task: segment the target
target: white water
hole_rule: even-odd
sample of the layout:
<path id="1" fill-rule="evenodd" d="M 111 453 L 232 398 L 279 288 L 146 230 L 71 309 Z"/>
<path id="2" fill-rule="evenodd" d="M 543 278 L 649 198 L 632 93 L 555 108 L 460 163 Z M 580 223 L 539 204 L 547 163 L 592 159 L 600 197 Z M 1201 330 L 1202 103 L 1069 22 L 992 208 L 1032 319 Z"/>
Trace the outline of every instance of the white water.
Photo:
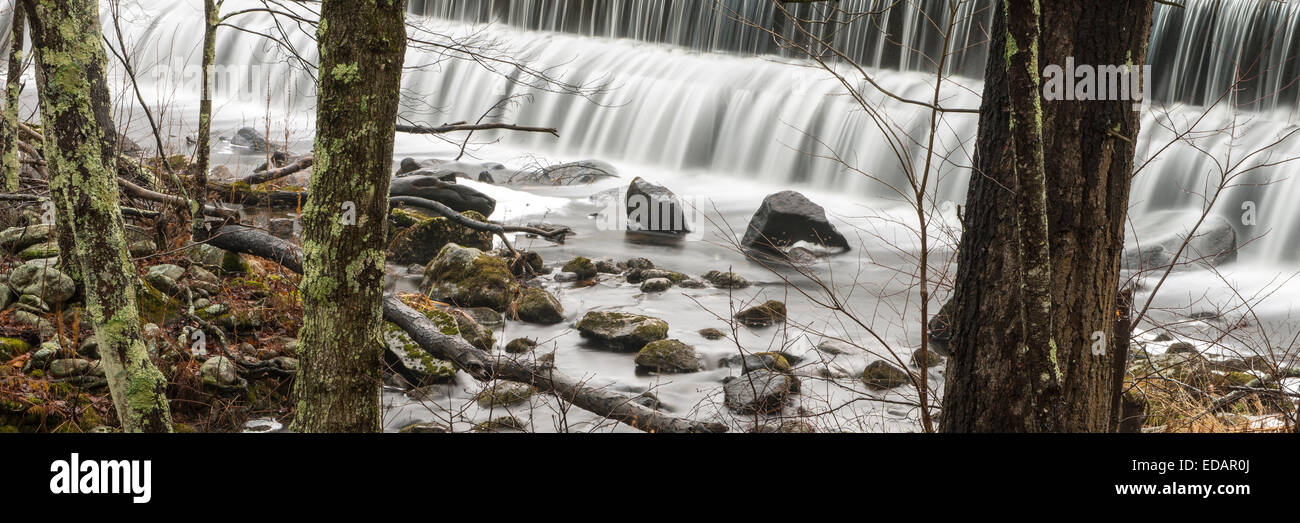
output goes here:
<path id="1" fill-rule="evenodd" d="M 805 354 L 825 333 L 863 340 L 865 334 L 789 293 L 776 277 L 723 246 L 730 232 L 711 224 L 704 239 L 681 246 L 649 246 L 628 242 L 620 232 L 598 230 L 586 215 L 601 210 L 584 201 L 590 194 L 620 185 L 636 174 L 666 184 L 683 197 L 706 197 L 733 230 L 740 230 L 764 194 L 795 187 L 826 207 L 846 233 L 861 240 L 855 254 L 834 258 L 819 272 L 853 294 L 850 303 L 870 312 L 887 341 L 909 348 L 918 338 L 915 297 L 904 291 L 913 280 L 894 269 L 909 266 L 915 242 L 896 196 L 885 186 L 903 181 L 897 159 L 888 154 L 880 131 L 826 73 L 789 59 L 699 52 L 663 44 L 416 19 L 442 35 L 469 35 L 564 81 L 577 84 L 606 82 L 610 89 L 589 99 L 537 89 L 535 80 L 499 63 L 494 73 L 477 64 L 412 48 L 407 67 L 435 64 L 425 70 L 409 70 L 404 78 L 403 117 L 423 124 L 475 119 L 504 96 L 527 93 L 529 99 L 501 111 L 497 120 L 558 127 L 560 139 L 538 134 L 478 135 L 479 141 L 500 140 L 471 149 L 471 155 L 521 168 L 533 163 L 595 158 L 613 162 L 625 177 L 592 187 L 538 189 L 525 193 L 506 188 L 483 187 L 501 202 L 500 220 L 544 219 L 575 226 L 581 235 L 567 246 L 536 245 L 550 263 L 573 256 L 648 256 L 663 266 L 694 274 L 732 267 L 760 285 L 734 297 L 740 300 L 775 298 L 789 300 L 792 314 L 814 326 L 795 333 L 752 332 L 744 341 L 748 351 L 779 347 Z M 731 308 L 733 297 L 711 290 L 646 298 L 632 287 L 607 282 L 596 288 L 559 292 L 570 316 L 601 306 L 643 310 L 668 320 L 675 336 L 693 344 L 713 362 L 707 372 L 664 380 L 634 375 L 627 357 L 583 348 L 572 330 L 510 324 L 501 342 L 526 334 L 554 342 L 560 369 L 630 390 L 663 387 L 661 398 L 677 409 L 690 408 L 714 394 L 721 377 L 733 371 L 715 367 L 716 359 L 736 349 L 692 337 L 699 327 L 721 327 L 711 316 Z M 1267 328 L 1293 333 L 1292 313 L 1300 285 L 1276 276 L 1293 270 L 1300 259 L 1300 215 L 1291 203 L 1300 197 L 1295 164 L 1284 163 L 1260 169 L 1220 197 L 1214 212 L 1239 225 L 1243 201 L 1258 204 L 1258 226 L 1237 228 L 1244 247 L 1240 261 L 1221 268 L 1224 278 L 1251 295 L 1266 289 L 1276 292 L 1258 311 Z M 223 28 L 217 62 L 245 87 L 217 98 L 216 131 L 228 135 L 243 124 L 270 128 L 272 140 L 287 142 L 300 153 L 309 150 L 314 103 L 309 77 L 260 37 Z M 1199 207 L 1198 193 L 1220 163 L 1240 161 L 1245 152 L 1276 140 L 1295 127 L 1285 112 L 1235 115 L 1220 106 L 1196 126 L 1202 132 L 1241 123 L 1234 137 L 1219 132 L 1197 137 L 1199 147 L 1180 143 L 1165 151 L 1134 179 L 1132 214 Z M 201 2 L 193 0 L 129 11 L 127 38 L 136 47 L 141 76 L 152 79 L 157 72 L 177 73 L 180 63 L 197 70 L 201 38 Z M 947 116 L 938 136 L 937 202 L 962 202 L 977 120 L 972 115 Z M 1162 291 L 1156 307 L 1207 309 L 1239 300 L 1219 277 L 1197 271 L 1176 274 Z M 193 131 L 197 86 L 171 77 L 146 82 L 146 99 L 171 106 L 163 125 L 174 142 Z M 1199 116 L 1205 109 L 1179 106 L 1145 112 L 1138 152 L 1140 164 L 1171 140 L 1173 132 Z M 865 91 L 891 124 L 921 143 L 929 115 L 923 110 Z M 924 73 L 872 70 L 877 81 L 896 94 L 921 100 L 931 96 L 933 77 Z M 448 157 L 459 147 L 428 137 L 399 135 L 395 157 Z M 917 413 L 888 414 L 886 405 L 868 402 L 860 410 L 879 416 L 856 430 L 907 429 Z M 944 89 L 944 106 L 977 107 L 980 82 L 960 78 Z M 119 120 L 132 122 L 128 133 L 144 144 L 147 131 L 119 76 Z M 1270 153 L 1248 159 L 1246 167 L 1300 156 L 1300 144 L 1293 138 Z M 241 27 L 266 32 L 276 28 L 264 15 L 249 15 L 236 21 Z M 288 37 L 311 61 L 315 43 L 291 27 Z M 831 362 L 850 374 L 880 353 Z M 262 159 L 222 154 L 236 171 L 250 169 Z M 875 181 L 819 156 L 831 154 L 886 183 Z M 824 395 L 842 397 L 860 393 L 852 384 Z M 681 36 L 628 35 L 677 43 Z M 924 158 L 924 149 L 914 146 L 906 152 L 915 162 Z M 954 223 L 950 205 L 939 227 Z M 238 10 L 245 2 L 231 1 L 225 9 Z M 465 391 L 450 390 L 450 397 L 465 399 Z M 672 35 L 692 33 L 673 24 Z M 712 408 L 705 415 L 727 416 Z"/>

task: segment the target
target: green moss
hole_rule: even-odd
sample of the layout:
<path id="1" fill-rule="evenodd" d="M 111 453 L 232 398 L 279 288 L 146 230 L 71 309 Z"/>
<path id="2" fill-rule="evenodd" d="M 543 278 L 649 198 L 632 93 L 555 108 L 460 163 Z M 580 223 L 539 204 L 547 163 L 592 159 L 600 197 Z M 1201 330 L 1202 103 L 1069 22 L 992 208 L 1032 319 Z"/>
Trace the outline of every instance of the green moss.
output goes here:
<path id="1" fill-rule="evenodd" d="M 486 255 L 476 249 L 466 249 L 454 243 L 445 245 L 426 269 L 423 287 L 433 299 L 448 300 L 465 307 L 487 307 L 500 312 L 513 300 L 519 289 L 505 261 L 499 258 Z"/>
<path id="2" fill-rule="evenodd" d="M 422 264 L 427 263 L 435 257 L 445 245 L 452 243 L 485 251 L 492 249 L 493 235 L 489 232 L 477 231 L 460 225 L 444 217 L 424 220 L 397 233 L 389 245 L 389 257 L 393 263 L 407 264 L 416 263 Z M 477 221 L 487 221 L 482 215 L 474 211 L 467 211 L 462 215 Z"/>
<path id="3" fill-rule="evenodd" d="M 21 339 L 5 337 L 0 337 L 0 362 L 7 361 L 13 358 L 26 353 L 32 349 L 31 344 Z"/>

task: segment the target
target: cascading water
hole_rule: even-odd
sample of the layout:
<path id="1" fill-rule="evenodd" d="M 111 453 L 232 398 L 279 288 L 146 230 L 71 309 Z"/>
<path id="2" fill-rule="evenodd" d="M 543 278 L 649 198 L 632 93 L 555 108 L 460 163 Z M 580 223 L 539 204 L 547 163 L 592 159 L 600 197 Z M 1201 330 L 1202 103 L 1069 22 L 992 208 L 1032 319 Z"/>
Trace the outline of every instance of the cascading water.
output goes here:
<path id="1" fill-rule="evenodd" d="M 441 37 L 460 35 L 489 41 L 497 51 L 570 84 L 606 84 L 610 89 L 585 98 L 538 88 L 517 67 L 497 65 L 493 73 L 477 62 L 444 59 L 449 52 L 411 49 L 407 66 L 436 63 L 433 67 L 409 70 L 404 79 L 404 118 L 425 123 L 474 120 L 505 97 L 527 94 L 528 99 L 496 112 L 494 120 L 559 127 L 562 137 L 513 133 L 498 136 L 513 149 L 573 158 L 591 157 L 639 164 L 674 172 L 700 172 L 814 187 L 831 192 L 898 199 L 889 187 L 905 178 L 879 127 L 828 74 L 802 61 L 778 57 L 747 57 L 709 51 L 765 54 L 774 51 L 770 38 L 758 38 L 710 2 L 516 0 L 414 1 L 410 9 L 460 20 L 493 20 L 565 33 L 427 20 Z M 1285 75 L 1295 76 L 1300 3 L 1189 0 L 1181 11 L 1158 7 L 1151 48 L 1156 90 L 1172 98 L 1205 98 L 1233 75 L 1230 58 L 1263 53 L 1266 71 L 1236 97 L 1241 101 L 1256 98 L 1261 90 L 1290 94 L 1300 82 L 1284 82 Z M 1195 208 L 1202 204 L 1199 193 L 1218 177 L 1217 166 L 1285 136 L 1295 127 L 1281 111 L 1235 114 L 1220 104 L 1198 123 L 1198 131 L 1236 127 L 1232 133 L 1198 133 L 1194 144 L 1179 142 L 1164 150 L 1177 129 L 1198 118 L 1206 108 L 1179 105 L 1158 107 L 1146 113 L 1138 150 L 1138 164 L 1161 152 L 1135 179 L 1132 200 L 1134 218 L 1161 210 Z M 1292 137 L 1268 153 L 1251 157 L 1239 169 L 1261 166 L 1221 196 L 1214 209 L 1235 226 L 1247 201 L 1257 206 L 1259 228 L 1238 227 L 1246 259 L 1282 262 L 1300 261 L 1300 220 L 1288 204 L 1300 197 L 1300 182 L 1291 179 L 1296 167 L 1278 160 L 1300 157 L 1300 141 Z M 312 107 L 311 78 L 258 34 L 223 29 L 218 54 L 219 71 L 262 66 L 264 81 L 243 84 L 241 98 L 304 111 Z M 870 62 L 914 71 L 872 71 L 883 87 L 908 99 L 927 99 L 932 95 L 934 75 L 921 71 L 922 53 L 904 52 L 888 59 L 878 27 L 858 23 L 834 35 L 844 47 L 873 55 Z M 198 47 L 200 32 L 190 29 L 199 6 L 179 1 L 163 9 L 131 39 L 151 43 L 141 49 L 141 62 L 175 70 L 172 59 Z M 938 200 L 963 201 L 977 119 L 972 115 L 948 115 L 938 134 Z M 924 157 L 923 139 L 930 114 L 923 108 L 894 101 L 869 88 L 862 91 L 910 144 L 903 154 L 915 161 Z M 900 7 L 883 14 L 913 48 L 932 48 L 933 34 L 916 23 L 919 9 Z M 955 76 L 942 93 L 945 107 L 977 107 L 981 82 Z M 729 0 L 721 5 L 757 20 L 773 20 L 769 2 Z M 970 41 L 985 23 L 986 11 L 969 6 L 959 41 Z M 271 34 L 277 26 L 266 14 L 250 14 L 238 20 L 244 29 Z M 315 47 L 305 33 L 290 28 L 288 36 L 310 61 Z M 953 62 L 958 72 L 981 60 L 974 49 Z M 844 8 L 867 9 L 874 3 L 845 0 Z M 628 37 L 618 41 L 581 35 Z M 636 40 L 675 44 L 650 45 Z"/>

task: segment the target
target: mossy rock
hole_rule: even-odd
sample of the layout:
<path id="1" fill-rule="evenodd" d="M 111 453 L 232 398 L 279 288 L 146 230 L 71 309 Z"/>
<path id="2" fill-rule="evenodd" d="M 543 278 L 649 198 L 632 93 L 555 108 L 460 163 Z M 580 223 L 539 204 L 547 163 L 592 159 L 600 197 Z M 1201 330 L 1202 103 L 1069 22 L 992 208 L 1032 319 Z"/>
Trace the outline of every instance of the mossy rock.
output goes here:
<path id="1" fill-rule="evenodd" d="M 24 250 L 31 246 L 51 241 L 54 237 L 54 226 L 50 224 L 37 224 L 24 227 L 13 227 L 0 232 L 0 250 L 16 253 Z"/>
<path id="2" fill-rule="evenodd" d="M 693 348 L 678 340 L 668 339 L 655 341 L 647 344 L 638 352 L 634 360 L 639 371 L 667 373 L 688 373 L 700 370 L 701 364 Z"/>
<path id="3" fill-rule="evenodd" d="M 452 242 L 443 247 L 437 256 L 426 267 L 421 288 L 429 297 L 436 300 L 450 302 L 462 307 L 487 307 L 503 313 L 521 289 L 503 259 L 484 254 L 480 249 L 462 247 Z"/>
<path id="4" fill-rule="evenodd" d="M 564 265 L 561 270 L 564 272 L 568 272 L 576 274 L 580 280 L 586 280 L 594 278 L 598 273 L 596 266 L 590 259 L 583 257 L 575 257 Z"/>
<path id="5" fill-rule="evenodd" d="M 193 261 L 202 264 L 208 269 L 219 274 L 246 274 L 249 270 L 249 265 L 240 254 L 224 250 L 208 244 L 195 244 L 186 249 L 187 256 Z"/>
<path id="6" fill-rule="evenodd" d="M 733 272 L 724 272 L 716 271 L 710 271 L 702 276 L 703 279 L 717 288 L 726 289 L 743 289 L 750 286 L 748 280 Z"/>
<path id="7" fill-rule="evenodd" d="M 384 360 L 391 368 L 415 387 L 440 383 L 445 383 L 454 380 L 456 369 L 450 362 L 435 358 L 422 348 L 400 327 L 390 322 L 384 322 L 383 333 L 386 347 Z M 451 336 L 460 335 L 455 319 L 451 315 L 441 311 L 426 311 L 425 313 L 439 328 L 442 333 Z"/>
<path id="8" fill-rule="evenodd" d="M 660 278 L 667 279 L 674 284 L 678 284 L 691 278 L 686 274 L 674 271 L 651 268 L 646 269 L 631 269 L 625 274 L 626 280 L 630 283 L 640 283 L 648 280 Z"/>
<path id="9" fill-rule="evenodd" d="M 735 315 L 735 319 L 739 321 L 744 325 L 751 327 L 764 327 L 773 325 L 785 321 L 787 312 L 785 304 L 779 301 L 771 300 L 760 305 L 743 310 L 739 312 Z"/>
<path id="10" fill-rule="evenodd" d="M 541 288 L 531 287 L 523 290 L 516 304 L 516 310 L 519 319 L 526 322 L 549 325 L 562 322 L 564 318 L 563 308 L 559 301 L 549 292 Z"/>
<path id="11" fill-rule="evenodd" d="M 943 358 L 934 352 L 922 349 L 916 349 L 910 357 L 910 361 L 913 366 L 919 368 L 926 368 L 938 366 L 943 363 Z"/>
<path id="12" fill-rule="evenodd" d="M 46 242 L 30 246 L 19 253 L 19 257 L 23 260 L 34 260 L 58 257 L 60 254 L 58 242 L 50 241 Z"/>
<path id="13" fill-rule="evenodd" d="M 769 370 L 779 372 L 789 372 L 792 367 L 785 355 L 775 352 L 762 352 L 748 355 L 734 354 L 721 359 L 719 364 L 724 367 L 741 367 L 744 373 L 760 370 Z"/>
<path id="14" fill-rule="evenodd" d="M 476 424 L 470 429 L 474 432 L 482 432 L 487 433 L 505 431 L 526 431 L 526 425 L 520 420 L 513 416 L 503 416 L 494 419 Z"/>
<path id="15" fill-rule="evenodd" d="M 32 345 L 24 340 L 18 338 L 0 337 L 0 362 L 4 362 L 26 353 L 32 349 Z"/>
<path id="16" fill-rule="evenodd" d="M 477 321 L 464 311 L 458 309 L 451 311 L 451 315 L 456 321 L 460 336 L 476 348 L 490 353 L 495 345 L 495 338 L 492 330 L 479 324 Z"/>
<path id="17" fill-rule="evenodd" d="M 495 384 L 479 393 L 476 401 L 480 407 L 485 408 L 503 407 L 517 404 L 527 401 L 533 396 L 535 389 L 530 385 L 515 382 L 503 381 Z"/>
<path id="18" fill-rule="evenodd" d="M 910 382 L 910 378 L 906 371 L 883 360 L 876 360 L 867 366 L 860 376 L 869 389 L 878 391 L 900 387 Z"/>
<path id="19" fill-rule="evenodd" d="M 697 332 L 706 340 L 715 341 L 727 338 L 727 335 L 719 329 L 713 328 L 706 328 Z"/>
<path id="20" fill-rule="evenodd" d="M 795 378 L 787 374 L 765 370 L 759 370 L 728 380 L 724 386 L 724 394 L 725 404 L 732 410 L 740 414 L 769 413 L 779 412 L 784 406 L 790 394 L 798 389 Z"/>
<path id="21" fill-rule="evenodd" d="M 492 248 L 493 236 L 490 232 L 478 231 L 457 224 L 444 216 L 425 220 L 408 227 L 395 234 L 388 248 L 390 262 L 402 264 L 428 264 L 446 244 L 452 243 L 465 247 L 474 248 L 486 251 Z M 470 219 L 482 222 L 487 220 L 479 212 L 467 211 L 461 214 Z"/>
<path id="22" fill-rule="evenodd" d="M 629 313 L 606 311 L 593 311 L 586 314 L 576 326 L 583 337 L 592 340 L 605 347 L 616 351 L 627 352 L 638 351 L 650 342 L 666 339 L 669 325 L 661 319 Z"/>
<path id="23" fill-rule="evenodd" d="M 512 354 L 520 354 L 532 351 L 537 347 L 538 343 L 534 340 L 530 338 L 516 338 L 508 343 L 505 347 L 505 352 Z"/>

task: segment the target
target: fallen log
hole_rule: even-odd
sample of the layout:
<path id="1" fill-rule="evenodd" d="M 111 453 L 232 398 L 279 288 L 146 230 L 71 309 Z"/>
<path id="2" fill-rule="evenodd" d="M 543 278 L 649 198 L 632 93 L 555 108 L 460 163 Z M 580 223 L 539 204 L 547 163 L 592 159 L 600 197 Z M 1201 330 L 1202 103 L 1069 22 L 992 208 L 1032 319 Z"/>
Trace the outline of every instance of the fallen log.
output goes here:
<path id="1" fill-rule="evenodd" d="M 402 328 L 418 344 L 433 356 L 451 361 L 478 380 L 502 379 L 530 384 L 588 411 L 648 432 L 687 433 L 698 432 L 715 433 L 727 431 L 726 426 L 720 423 L 704 422 L 674 417 L 636 403 L 628 396 L 588 386 L 555 370 L 552 366 L 531 364 L 496 357 L 472 346 L 461 337 L 444 335 L 436 324 L 392 295 L 386 295 L 383 301 L 384 318 Z M 216 230 L 204 242 L 226 250 L 254 255 L 274 261 L 295 272 L 302 273 L 302 252 L 296 245 L 258 230 L 240 226 L 226 225 Z"/>
<path id="2" fill-rule="evenodd" d="M 218 200 L 227 203 L 255 207 L 269 207 L 275 210 L 284 210 L 297 209 L 306 202 L 308 193 L 304 191 L 300 192 L 281 190 L 258 189 L 243 181 L 233 182 L 224 182 L 208 180 L 207 186 L 210 192 L 216 196 Z"/>
<path id="3" fill-rule="evenodd" d="M 525 132 L 536 132 L 549 134 L 558 137 L 558 130 L 554 128 L 538 127 L 499 123 L 483 123 L 471 124 L 462 122 L 437 126 L 409 125 L 403 124 L 396 125 L 396 132 L 411 134 L 442 134 L 465 131 L 496 130 L 507 130 Z"/>
<path id="4" fill-rule="evenodd" d="M 305 156 L 287 165 L 277 168 L 259 171 L 239 181 L 243 183 L 253 185 L 264 183 L 288 176 L 311 167 L 314 162 L 314 157 L 310 156 Z"/>

